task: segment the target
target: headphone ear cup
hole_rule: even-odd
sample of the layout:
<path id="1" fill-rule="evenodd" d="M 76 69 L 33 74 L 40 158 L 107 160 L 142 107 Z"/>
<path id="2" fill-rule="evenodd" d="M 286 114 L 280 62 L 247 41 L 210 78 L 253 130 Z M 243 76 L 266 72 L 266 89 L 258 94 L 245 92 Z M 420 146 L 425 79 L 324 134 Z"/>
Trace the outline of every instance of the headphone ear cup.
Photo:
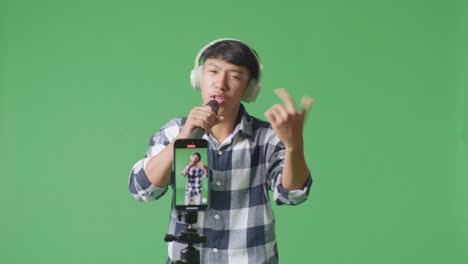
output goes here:
<path id="1" fill-rule="evenodd" d="M 200 90 L 201 88 L 201 79 L 203 67 L 202 66 L 198 66 L 193 69 L 192 69 L 190 77 L 191 81 L 191 83 L 192 87 L 196 90 Z"/>
<path id="2" fill-rule="evenodd" d="M 255 79 L 251 79 L 253 80 L 250 80 L 245 93 L 242 99 L 243 101 L 248 102 L 254 102 L 260 90 L 260 86 L 257 80 Z"/>

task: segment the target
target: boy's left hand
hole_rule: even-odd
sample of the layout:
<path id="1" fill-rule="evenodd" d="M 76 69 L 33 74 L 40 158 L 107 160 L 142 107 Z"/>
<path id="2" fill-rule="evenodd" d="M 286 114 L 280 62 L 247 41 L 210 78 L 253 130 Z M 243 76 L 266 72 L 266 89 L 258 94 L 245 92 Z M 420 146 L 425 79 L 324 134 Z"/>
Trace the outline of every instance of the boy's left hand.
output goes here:
<path id="1" fill-rule="evenodd" d="M 272 126 L 279 139 L 284 143 L 287 150 L 297 150 L 303 148 L 303 127 L 306 114 L 314 100 L 312 97 L 306 96 L 302 97 L 301 103 L 302 111 L 300 112 L 297 111 L 293 100 L 285 89 L 277 89 L 273 91 L 282 99 L 284 104 L 277 104 L 273 106 L 265 112 L 265 116 Z"/>

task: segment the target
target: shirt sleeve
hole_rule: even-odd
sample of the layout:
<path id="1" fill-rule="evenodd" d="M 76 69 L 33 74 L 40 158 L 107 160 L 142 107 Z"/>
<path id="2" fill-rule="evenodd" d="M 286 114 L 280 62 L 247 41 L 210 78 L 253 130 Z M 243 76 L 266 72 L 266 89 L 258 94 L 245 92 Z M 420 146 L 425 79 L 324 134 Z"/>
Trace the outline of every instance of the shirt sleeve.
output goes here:
<path id="1" fill-rule="evenodd" d="M 176 137 L 180 130 L 182 119 L 177 118 L 172 120 L 168 123 L 150 139 L 149 146 L 144 158 L 135 163 L 130 172 L 128 180 L 129 191 L 136 200 L 144 202 L 148 202 L 156 200 L 163 196 L 167 191 L 168 187 L 160 188 L 152 184 L 145 173 L 144 169 L 148 161 L 159 153 Z"/>
<path id="2" fill-rule="evenodd" d="M 133 167 L 130 173 L 128 185 L 129 185 L 129 189 L 132 195 L 136 200 L 144 202 L 148 202 L 156 200 L 163 196 L 167 192 L 168 187 L 162 188 L 155 186 L 149 181 L 144 171 L 145 158 L 137 162 Z"/>
<path id="3" fill-rule="evenodd" d="M 270 188 L 273 192 L 273 198 L 278 205 L 297 205 L 307 200 L 312 184 L 312 179 L 310 169 L 308 173 L 308 178 L 302 189 L 294 190 L 288 190 L 282 186 L 281 181 L 285 158 L 285 148 L 283 142 L 279 141 L 274 145 L 272 153 L 268 161 L 269 166 L 268 173 Z"/>
<path id="4" fill-rule="evenodd" d="M 307 180 L 303 188 L 298 190 L 288 190 L 283 187 L 282 184 L 277 184 L 277 186 L 274 193 L 274 198 L 277 204 L 280 205 L 286 204 L 289 205 L 296 205 L 301 203 L 307 200 L 312 183 L 312 178 L 309 170 L 309 175 Z"/>

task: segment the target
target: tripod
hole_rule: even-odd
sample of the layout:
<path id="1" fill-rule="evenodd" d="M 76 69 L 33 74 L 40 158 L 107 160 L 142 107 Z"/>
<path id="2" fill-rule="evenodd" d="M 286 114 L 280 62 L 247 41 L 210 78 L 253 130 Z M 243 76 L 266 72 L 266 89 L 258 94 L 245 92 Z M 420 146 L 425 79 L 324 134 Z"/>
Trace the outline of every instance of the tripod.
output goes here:
<path id="1" fill-rule="evenodd" d="M 206 243 L 207 239 L 206 236 L 199 235 L 196 229 L 191 226 L 196 223 L 198 215 L 197 211 L 192 211 L 180 212 L 179 210 L 178 215 L 179 222 L 184 215 L 185 219 L 185 223 L 188 224 L 187 228 L 183 230 L 176 236 L 170 234 L 166 234 L 165 239 L 164 237 L 165 242 L 169 242 L 176 241 L 189 244 L 188 246 L 180 251 L 180 257 L 182 259 L 171 263 L 175 264 L 200 264 L 200 252 L 194 246 L 194 244 L 201 243 Z"/>

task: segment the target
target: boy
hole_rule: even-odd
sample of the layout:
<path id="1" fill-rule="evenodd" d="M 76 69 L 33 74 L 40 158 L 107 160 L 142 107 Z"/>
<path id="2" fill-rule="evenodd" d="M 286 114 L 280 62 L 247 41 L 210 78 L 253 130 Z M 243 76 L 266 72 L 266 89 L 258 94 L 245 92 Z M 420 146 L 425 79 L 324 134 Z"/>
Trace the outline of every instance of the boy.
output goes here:
<path id="1" fill-rule="evenodd" d="M 216 99 L 220 105 L 218 116 L 209 106 L 194 107 L 186 117 L 172 119 L 152 138 L 148 151 L 144 159 L 135 164 L 130 174 L 129 188 L 134 197 L 141 201 L 151 201 L 159 198 L 167 191 L 173 160 L 173 140 L 181 138 L 189 138 L 195 127 L 202 127 L 207 133 L 202 137 L 209 141 L 210 168 L 212 172 L 211 197 L 211 206 L 208 210 L 198 213 L 198 222 L 195 226 L 199 232 L 207 237 L 207 243 L 202 244 L 201 255 L 202 263 L 278 263 L 277 243 L 275 237 L 275 221 L 269 198 L 268 191 L 272 191 L 275 203 L 294 205 L 306 200 L 312 183 L 312 179 L 304 158 L 303 129 L 305 115 L 313 100 L 309 97 L 304 97 L 301 103 L 302 111 L 297 111 L 291 98 L 283 88 L 275 91 L 285 104 L 276 104 L 264 113 L 269 123 L 249 115 L 241 101 L 254 101 L 260 88 L 259 83 L 262 67 L 255 51 L 241 41 L 230 39 L 222 39 L 213 42 L 203 48 L 198 55 L 192 73 L 192 85 L 200 91 L 203 104 Z M 172 209 L 169 233 L 176 234 L 185 228 L 185 224 L 177 220 L 177 213 Z M 187 245 L 171 242 L 168 250 L 170 259 L 179 258 L 179 251 Z"/>
<path id="2" fill-rule="evenodd" d="M 201 161 L 201 157 L 200 153 L 196 152 L 192 154 L 191 153 L 189 165 L 187 165 L 181 173 L 181 176 L 187 176 L 187 181 L 185 193 L 185 205 L 200 205 L 202 200 L 201 201 L 202 183 L 202 176 L 208 177 L 207 167 Z"/>

